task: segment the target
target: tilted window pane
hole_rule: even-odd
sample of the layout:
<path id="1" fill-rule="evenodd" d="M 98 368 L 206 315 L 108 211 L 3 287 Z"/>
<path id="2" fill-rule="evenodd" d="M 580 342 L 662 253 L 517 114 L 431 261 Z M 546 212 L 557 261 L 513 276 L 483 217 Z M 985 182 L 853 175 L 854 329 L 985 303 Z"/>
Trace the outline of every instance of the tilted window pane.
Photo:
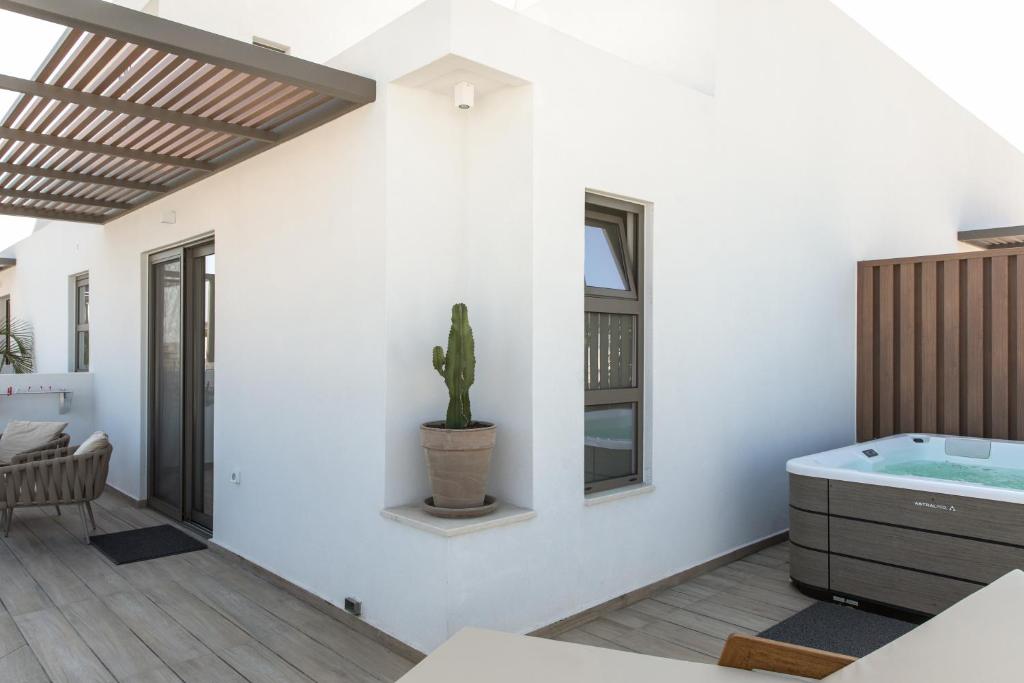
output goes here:
<path id="1" fill-rule="evenodd" d="M 618 235 L 609 229 L 588 224 L 585 229 L 585 286 L 625 291 L 629 289 L 628 281 L 622 261 L 623 253 Z"/>
<path id="2" fill-rule="evenodd" d="M 635 338 L 636 316 L 621 314 L 585 312 L 585 390 L 628 388 L 636 387 L 635 364 Z"/>
<path id="3" fill-rule="evenodd" d="M 619 478 L 636 474 L 636 414 L 635 405 L 588 407 L 585 413 L 585 483 L 589 484 L 609 479 Z"/>

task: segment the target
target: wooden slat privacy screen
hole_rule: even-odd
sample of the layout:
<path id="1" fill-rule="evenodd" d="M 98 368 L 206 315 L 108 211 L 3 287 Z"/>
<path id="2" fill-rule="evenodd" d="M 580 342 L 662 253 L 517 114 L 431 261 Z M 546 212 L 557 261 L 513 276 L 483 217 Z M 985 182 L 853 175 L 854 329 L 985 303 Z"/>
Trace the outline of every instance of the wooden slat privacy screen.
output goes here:
<path id="1" fill-rule="evenodd" d="M 1024 439 L 1024 247 L 904 259 L 860 262 L 858 268 L 857 363 L 857 434 L 860 441 L 906 432 L 936 433 L 1006 439 Z"/>

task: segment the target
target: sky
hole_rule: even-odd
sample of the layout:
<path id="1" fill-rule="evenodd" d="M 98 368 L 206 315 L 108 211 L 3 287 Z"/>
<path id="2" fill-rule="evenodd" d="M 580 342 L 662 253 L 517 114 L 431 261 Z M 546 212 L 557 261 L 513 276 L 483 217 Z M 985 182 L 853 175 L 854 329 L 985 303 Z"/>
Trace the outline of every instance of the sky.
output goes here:
<path id="1" fill-rule="evenodd" d="M 29 18 L 18 14 L 0 10 L 0 73 L 26 78 L 31 78 L 65 28 L 51 23 Z M 30 218 L 0 216 L 0 251 L 31 233 L 35 220 Z M 0 89 L 0 116 L 4 116 L 16 98 L 16 94 Z"/>
<path id="2" fill-rule="evenodd" d="M 1024 152 L 1024 90 L 1020 86 L 1024 62 L 1020 47 L 1020 31 L 1024 23 L 1024 3 L 1019 0 L 832 0 L 836 5 L 956 101 L 1019 149 Z"/>

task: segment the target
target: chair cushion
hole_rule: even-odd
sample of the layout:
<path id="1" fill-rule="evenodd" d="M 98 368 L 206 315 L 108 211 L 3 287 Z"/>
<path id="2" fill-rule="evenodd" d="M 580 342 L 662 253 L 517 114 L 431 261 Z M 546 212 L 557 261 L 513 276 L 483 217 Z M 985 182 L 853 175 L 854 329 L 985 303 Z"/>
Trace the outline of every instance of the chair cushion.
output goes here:
<path id="1" fill-rule="evenodd" d="M 85 440 L 75 451 L 72 455 L 87 455 L 102 449 L 109 445 L 109 436 L 104 432 L 100 431 L 96 431 Z"/>
<path id="2" fill-rule="evenodd" d="M 12 420 L 7 425 L 0 437 L 0 460 L 8 461 L 14 455 L 35 450 L 47 445 L 57 440 L 67 426 L 67 422 L 40 422 Z"/>
<path id="3" fill-rule="evenodd" d="M 1024 630 L 1024 571 L 1014 570 L 962 600 L 905 635 L 827 677 L 828 683 L 906 683 L 920 681 L 930 683 L 982 683 L 1020 680 L 1024 669 L 1024 651 L 1021 647 L 1021 635 Z"/>

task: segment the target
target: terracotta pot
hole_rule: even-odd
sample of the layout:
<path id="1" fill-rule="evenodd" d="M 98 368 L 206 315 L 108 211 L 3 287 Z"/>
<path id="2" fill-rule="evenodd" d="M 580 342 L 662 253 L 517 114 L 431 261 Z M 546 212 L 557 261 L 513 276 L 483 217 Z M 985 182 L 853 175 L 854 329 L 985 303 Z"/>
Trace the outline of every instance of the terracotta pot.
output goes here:
<path id="1" fill-rule="evenodd" d="M 482 506 L 484 502 L 492 454 L 496 439 L 496 426 L 490 423 L 475 422 L 471 428 L 455 430 L 446 429 L 443 422 L 432 422 L 421 425 L 421 444 L 424 448 L 434 505 L 441 508 L 461 509 Z"/>

